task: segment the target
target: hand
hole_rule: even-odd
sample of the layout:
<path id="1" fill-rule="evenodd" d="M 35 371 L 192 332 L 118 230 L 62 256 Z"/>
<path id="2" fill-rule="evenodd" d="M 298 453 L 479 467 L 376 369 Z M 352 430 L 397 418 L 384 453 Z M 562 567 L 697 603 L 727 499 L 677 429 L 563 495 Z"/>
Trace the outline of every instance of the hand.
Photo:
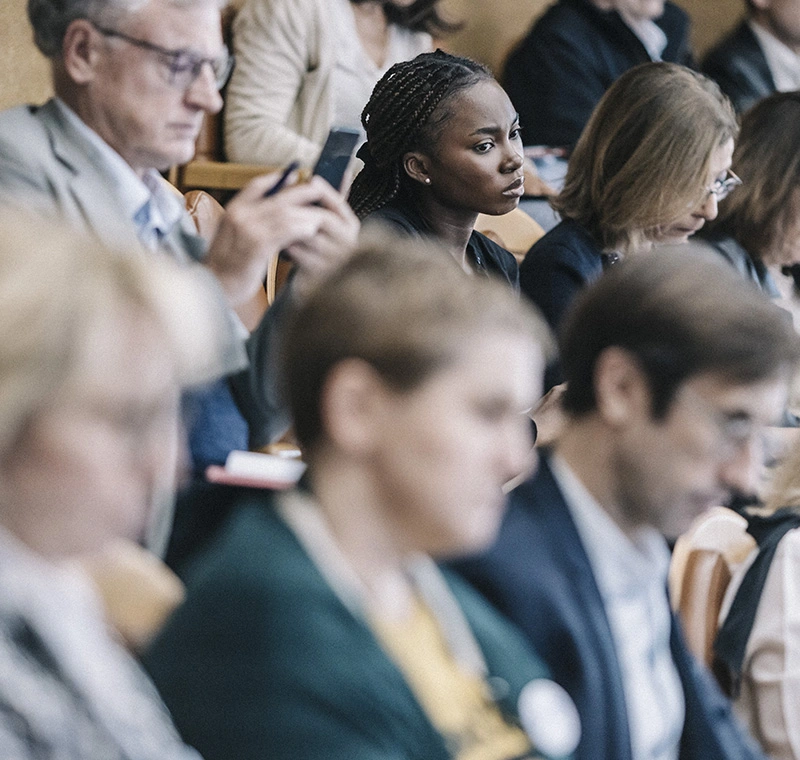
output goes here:
<path id="1" fill-rule="evenodd" d="M 296 258 L 301 286 L 306 276 L 313 277 L 315 273 L 326 271 L 349 252 L 358 234 L 359 223 L 344 199 L 323 180 L 314 177 L 309 183 L 288 187 L 266 199 L 263 194 L 274 185 L 279 175 L 274 173 L 255 178 L 230 202 L 211 243 L 205 263 L 218 278 L 233 308 L 246 302 L 261 288 L 272 260 L 282 249 L 289 249 Z"/>
<path id="2" fill-rule="evenodd" d="M 323 277 L 341 263 L 346 256 L 352 251 L 356 244 L 360 228 L 360 222 L 342 195 L 334 190 L 323 180 L 314 177 L 311 181 L 321 183 L 327 190 L 319 202 L 321 206 L 330 212 L 322 222 L 316 235 L 309 240 L 302 240 L 294 243 L 288 248 L 288 252 L 296 267 L 296 271 L 293 281 L 293 291 L 302 297 Z"/>

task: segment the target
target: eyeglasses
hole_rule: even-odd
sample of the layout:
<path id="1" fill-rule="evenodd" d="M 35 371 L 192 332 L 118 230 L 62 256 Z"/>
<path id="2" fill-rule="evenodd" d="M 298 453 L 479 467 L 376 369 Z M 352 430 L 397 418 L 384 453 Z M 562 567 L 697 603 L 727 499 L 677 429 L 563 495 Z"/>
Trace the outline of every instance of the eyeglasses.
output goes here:
<path id="1" fill-rule="evenodd" d="M 708 189 L 708 193 L 714 195 L 719 202 L 727 197 L 735 188 L 743 184 L 741 179 L 735 173 L 729 169 L 723 179 L 717 179 Z"/>
<path id="2" fill-rule="evenodd" d="M 217 58 L 204 57 L 185 49 L 175 50 L 167 49 L 144 40 L 138 39 L 118 31 L 92 24 L 104 36 L 118 38 L 132 45 L 159 55 L 166 65 L 169 76 L 168 80 L 169 84 L 181 89 L 186 89 L 192 85 L 200 75 L 205 64 L 210 66 L 214 75 L 216 89 L 221 89 L 227 81 L 232 71 L 234 64 L 234 58 L 227 49 Z"/>
<path id="3" fill-rule="evenodd" d="M 715 431 L 716 439 L 716 451 L 718 456 L 723 459 L 729 459 L 756 442 L 761 442 L 763 434 L 763 424 L 754 419 L 747 414 L 738 412 L 728 412 L 717 407 L 709 400 L 693 389 L 687 387 L 683 389 L 683 396 L 692 406 L 712 423 Z"/>

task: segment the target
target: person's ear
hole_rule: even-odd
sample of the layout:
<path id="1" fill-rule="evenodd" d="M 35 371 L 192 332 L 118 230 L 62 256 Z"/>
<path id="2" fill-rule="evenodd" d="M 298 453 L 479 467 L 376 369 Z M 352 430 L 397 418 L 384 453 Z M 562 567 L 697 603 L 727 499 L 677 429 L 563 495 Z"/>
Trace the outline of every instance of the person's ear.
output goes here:
<path id="1" fill-rule="evenodd" d="M 597 410 L 602 419 L 612 427 L 624 427 L 634 421 L 651 417 L 651 394 L 648 381 L 635 357 L 628 351 L 619 347 L 614 346 L 606 349 L 598 356 L 594 371 L 594 385 Z"/>
<path id="2" fill-rule="evenodd" d="M 347 359 L 338 363 L 329 373 L 322 390 L 320 401 L 323 435 L 333 448 L 357 456 L 369 453 L 372 449 L 376 433 L 385 427 L 384 409 L 387 390 L 385 383 L 371 365 L 361 359 Z"/>
<path id="3" fill-rule="evenodd" d="M 431 179 L 429 175 L 429 160 L 423 153 L 415 151 L 404 154 L 403 160 L 403 167 L 406 174 L 413 180 L 422 184 L 427 185 L 431 185 Z"/>
<path id="4" fill-rule="evenodd" d="M 94 79 L 99 65 L 100 54 L 96 42 L 98 33 L 89 20 L 85 19 L 75 19 L 67 27 L 62 46 L 62 59 L 64 68 L 69 77 L 77 84 L 86 84 Z"/>

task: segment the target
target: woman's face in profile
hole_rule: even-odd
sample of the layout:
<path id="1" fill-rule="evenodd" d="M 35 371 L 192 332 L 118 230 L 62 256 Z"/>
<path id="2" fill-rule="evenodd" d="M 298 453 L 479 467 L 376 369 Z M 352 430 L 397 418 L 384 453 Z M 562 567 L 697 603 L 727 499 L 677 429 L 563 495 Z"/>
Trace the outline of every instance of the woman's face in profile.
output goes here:
<path id="1" fill-rule="evenodd" d="M 713 150 L 709 160 L 709 171 L 704 189 L 708 190 L 702 203 L 695 207 L 689 206 L 685 214 L 675 221 L 660 227 L 656 230 L 652 238 L 652 242 L 671 244 L 681 244 L 687 242 L 688 238 L 704 226 L 705 222 L 716 218 L 718 210 L 716 196 L 709 190 L 717 179 L 724 179 L 731 166 L 734 147 L 733 139 L 730 139 Z"/>
<path id="2" fill-rule="evenodd" d="M 450 116 L 441 127 L 435 147 L 427 157 L 430 183 L 426 185 L 435 200 L 445 208 L 473 213 L 504 214 L 516 208 L 524 191 L 523 170 L 523 149 L 517 113 L 503 89 L 494 80 L 482 80 L 446 101 L 443 106 Z"/>
<path id="3" fill-rule="evenodd" d="M 174 364 L 162 332 L 150 319 L 121 309 L 93 328 L 79 350 L 76 366 L 49 404 L 35 414 L 0 471 L 0 491 L 3 501 L 3 524 L 37 553 L 53 558 L 95 551 L 116 538 L 141 539 L 153 505 L 170 494 L 174 481 L 177 447 L 178 391 L 174 376 Z"/>
<path id="4" fill-rule="evenodd" d="M 382 516 L 389 520 L 402 550 L 426 552 L 436 557 L 478 550 L 495 538 L 505 502 L 502 486 L 533 463 L 530 420 L 525 413 L 540 394 L 543 361 L 540 351 L 529 338 L 492 332 L 462 345 L 458 358 L 409 392 L 396 392 L 384 386 L 376 409 L 372 475 L 381 492 Z"/>

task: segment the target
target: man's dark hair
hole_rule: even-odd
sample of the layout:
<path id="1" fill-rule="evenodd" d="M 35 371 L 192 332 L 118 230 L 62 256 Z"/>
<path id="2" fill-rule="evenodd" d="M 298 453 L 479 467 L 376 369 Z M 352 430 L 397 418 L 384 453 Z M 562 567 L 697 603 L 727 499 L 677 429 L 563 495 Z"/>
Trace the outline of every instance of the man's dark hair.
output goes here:
<path id="1" fill-rule="evenodd" d="M 662 249 L 633 257 L 611 268 L 601 279 L 583 293 L 568 316 L 559 343 L 567 389 L 562 402 L 566 411 L 578 417 L 596 410 L 594 375 L 598 357 L 609 347 L 623 348 L 634 357 L 649 382 L 654 419 L 664 418 L 680 385 L 698 374 L 712 373 L 733 383 L 744 385 L 766 380 L 791 367 L 800 357 L 800 341 L 788 316 L 751 283 L 743 279 L 730 265 L 707 255 L 686 251 Z"/>

